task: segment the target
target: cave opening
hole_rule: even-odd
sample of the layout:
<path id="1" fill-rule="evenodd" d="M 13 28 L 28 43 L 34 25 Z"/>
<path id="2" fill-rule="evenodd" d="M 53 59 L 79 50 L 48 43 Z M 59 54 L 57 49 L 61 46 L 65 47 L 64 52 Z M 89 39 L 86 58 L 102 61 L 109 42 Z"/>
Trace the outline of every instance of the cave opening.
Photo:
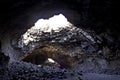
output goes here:
<path id="1" fill-rule="evenodd" d="M 17 44 L 17 47 L 21 48 L 22 52 L 23 51 L 24 54 L 21 58 L 20 56 L 20 61 L 30 62 L 39 66 L 40 65 L 42 65 L 47 64 L 47 65 L 51 63 L 55 65 L 61 66 L 61 65 L 65 67 L 66 68 L 70 67 L 70 63 L 72 59 L 72 57 L 67 54 L 63 54 L 65 53 L 65 51 L 61 49 L 63 48 L 67 48 L 62 46 L 64 45 L 61 45 L 61 41 L 62 41 L 62 42 L 68 40 L 67 39 L 67 35 L 63 38 L 63 41 L 62 40 L 60 40 L 57 42 L 58 41 L 53 38 L 56 38 L 60 36 L 62 37 L 62 31 L 66 32 L 64 31 L 75 29 L 71 27 L 73 27 L 73 26 L 63 14 L 59 14 L 57 15 L 53 15 L 55 16 L 48 18 L 50 19 L 40 19 L 29 29 L 23 34 L 23 36 L 22 34 L 20 39 L 17 40 L 19 40 Z M 62 58 L 66 58 L 64 62 L 61 60 L 60 62 L 60 56 L 62 60 Z"/>
<path id="2" fill-rule="evenodd" d="M 8 80 L 13 79 L 18 80 L 25 79 L 36 80 L 50 78 L 47 80 L 59 80 L 59 78 L 66 80 L 66 76 L 70 80 L 70 79 L 75 80 L 77 76 L 79 80 L 82 76 L 86 76 L 85 80 L 89 80 L 89 79 L 93 80 L 97 78 L 97 79 L 101 77 L 103 79 L 103 77 L 113 80 L 119 80 L 120 72 L 120 47 L 119 25 L 120 27 L 119 20 L 119 9 L 118 5 L 119 5 L 117 1 L 107 0 L 101 1 L 103 0 L 46 0 L 48 1 L 42 0 L 22 0 L 20 1 L 16 0 L 5 2 L 8 0 L 3 0 L 6 6 L 8 3 L 8 7 L 2 7 L 6 9 L 1 9 L 0 21 L 2 28 L 0 28 L 0 46 L 0 80 Z M 5 78 L 10 78 L 8 79 L 1 78 L 3 71 L 3 67 L 5 71 Z M 94 79 L 91 74 L 95 77 Z M 89 76 L 90 73 L 90 78 Z"/>
<path id="3" fill-rule="evenodd" d="M 80 60 L 80 57 L 81 59 L 83 54 L 84 56 L 84 51 L 87 53 L 94 54 L 98 51 L 96 47 L 94 47 L 94 45 L 98 46 L 97 43 L 101 43 L 100 42 L 99 38 L 96 43 L 94 36 L 93 38 L 93 36 L 82 29 L 75 26 L 71 23 L 68 20 L 63 14 L 57 14 L 59 15 L 54 15 L 54 16 L 48 19 L 40 19 L 29 29 L 18 39 L 17 40 L 19 41 L 15 41 L 18 43 L 14 43 L 13 41 L 13 47 L 19 48 L 23 54 L 20 58 L 19 60 L 21 61 L 30 62 L 37 65 L 42 65 L 46 64 L 45 62 L 53 63 L 56 65 L 61 66 L 65 68 L 69 68 L 75 64 L 73 63 L 78 61 L 76 60 Z M 87 48 L 88 47 L 89 47 L 87 51 L 85 48 L 85 44 Z M 86 44 L 93 45 L 92 47 Z M 84 48 L 84 50 L 82 49 Z"/>

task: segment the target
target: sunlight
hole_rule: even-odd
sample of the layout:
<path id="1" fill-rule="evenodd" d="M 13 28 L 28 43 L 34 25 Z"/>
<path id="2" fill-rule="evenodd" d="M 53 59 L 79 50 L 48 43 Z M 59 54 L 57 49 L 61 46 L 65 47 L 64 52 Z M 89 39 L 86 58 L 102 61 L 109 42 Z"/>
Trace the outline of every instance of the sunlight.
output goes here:
<path id="1" fill-rule="evenodd" d="M 41 29 L 39 30 L 46 32 L 51 32 L 53 29 L 55 32 L 59 32 L 62 28 L 66 28 L 69 27 L 70 23 L 68 21 L 66 17 L 65 19 L 65 16 L 61 14 L 57 15 L 55 15 L 52 17 L 48 19 L 40 19 L 36 22 L 34 27 L 37 29 Z"/>
<path id="2" fill-rule="evenodd" d="M 49 58 L 48 57 L 48 62 L 52 63 L 56 63 L 55 62 L 53 59 Z"/>
<path id="3" fill-rule="evenodd" d="M 22 35 L 22 44 L 28 45 L 30 43 L 28 42 L 35 41 L 37 36 L 37 35 L 41 35 L 40 31 L 41 32 L 47 32 L 51 33 L 54 32 L 58 32 L 62 30 L 62 29 L 66 29 L 71 27 L 73 25 L 69 22 L 68 21 L 67 19 L 64 15 L 60 14 L 59 15 L 55 15 L 52 17 L 48 19 L 39 19 L 34 25 L 34 26 L 29 29 L 28 29 L 26 33 Z M 30 35 L 31 33 L 33 34 L 37 34 L 33 36 Z"/>
<path id="4" fill-rule="evenodd" d="M 30 42 L 34 42 L 32 43 L 40 41 L 42 38 L 42 40 L 47 39 L 53 39 L 49 37 L 51 36 L 54 37 L 55 35 L 55 33 L 57 37 L 59 35 L 57 35 L 60 31 L 65 30 L 69 30 L 71 33 L 65 37 L 64 37 L 62 41 L 68 40 L 78 33 L 82 33 L 82 35 L 83 35 L 88 39 L 92 41 L 94 44 L 95 42 L 91 35 L 90 35 L 86 32 L 81 29 L 76 27 L 71 23 L 70 23 L 64 15 L 60 14 L 59 15 L 55 15 L 52 17 L 48 19 L 39 19 L 34 25 L 34 26 L 27 30 L 26 33 L 23 34 L 21 38 L 22 39 L 19 45 L 22 47 L 27 46 Z M 54 40 L 50 40 L 53 42 L 54 42 Z M 36 46 L 32 44 L 31 48 L 32 46 Z M 53 33 L 54 35 L 52 35 Z"/>

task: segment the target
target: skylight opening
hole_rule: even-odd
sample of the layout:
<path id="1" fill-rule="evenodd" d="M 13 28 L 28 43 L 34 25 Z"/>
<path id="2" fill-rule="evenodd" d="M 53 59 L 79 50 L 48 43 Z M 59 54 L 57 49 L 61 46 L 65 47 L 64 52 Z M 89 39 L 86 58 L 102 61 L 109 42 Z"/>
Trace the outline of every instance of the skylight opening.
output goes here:
<path id="1" fill-rule="evenodd" d="M 34 26 L 29 29 L 28 29 L 26 33 L 22 35 L 22 44 L 28 45 L 29 43 L 29 42 L 33 41 L 37 41 L 36 40 L 37 35 L 41 35 L 42 32 L 48 32 L 49 33 L 62 31 L 60 30 L 65 29 L 72 27 L 72 25 L 63 14 L 58 14 L 60 15 L 55 15 L 52 17 L 48 19 L 39 19 L 34 25 Z M 36 36 L 31 36 L 33 37 L 29 36 L 30 34 L 30 33 L 36 34 Z"/>

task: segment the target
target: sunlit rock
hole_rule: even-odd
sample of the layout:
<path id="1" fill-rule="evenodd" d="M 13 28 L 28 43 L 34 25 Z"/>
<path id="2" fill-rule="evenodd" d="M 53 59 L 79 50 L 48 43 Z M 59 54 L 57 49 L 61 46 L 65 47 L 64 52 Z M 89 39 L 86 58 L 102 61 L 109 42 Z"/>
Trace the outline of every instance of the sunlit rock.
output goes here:
<path id="1" fill-rule="evenodd" d="M 36 46 L 37 44 L 41 44 L 42 42 L 53 43 L 67 43 L 80 42 L 78 43 L 85 42 L 86 40 L 87 44 L 89 42 L 92 44 L 96 43 L 94 38 L 89 34 L 81 29 L 76 27 L 68 21 L 66 17 L 61 14 L 57 15 L 56 15 L 48 19 L 42 19 L 38 20 L 35 24 L 35 26 L 34 26 L 29 29 L 28 29 L 26 33 L 22 35 L 18 42 L 18 47 L 22 49 L 25 53 L 26 52 L 30 50 Z"/>
<path id="2" fill-rule="evenodd" d="M 22 40 L 22 41 L 24 45 L 28 45 L 29 43 L 29 42 L 33 41 L 37 41 L 38 37 L 39 36 L 43 34 L 44 31 L 44 33 L 48 33 L 52 34 L 54 32 L 59 32 L 64 29 L 70 28 L 72 24 L 68 22 L 67 18 L 64 18 L 66 17 L 61 14 L 58 15 L 56 15 L 48 19 L 39 19 L 31 29 L 27 29 L 29 30 L 24 34 L 23 33 Z"/>
<path id="3" fill-rule="evenodd" d="M 36 29 L 40 29 L 40 31 L 47 32 L 52 32 L 52 30 L 56 32 L 58 32 L 62 29 L 64 29 L 72 26 L 69 25 L 71 25 L 68 21 L 66 17 L 65 19 L 65 16 L 61 14 L 57 15 L 56 15 L 48 19 L 40 19 L 36 22 L 34 27 L 32 28 Z"/>

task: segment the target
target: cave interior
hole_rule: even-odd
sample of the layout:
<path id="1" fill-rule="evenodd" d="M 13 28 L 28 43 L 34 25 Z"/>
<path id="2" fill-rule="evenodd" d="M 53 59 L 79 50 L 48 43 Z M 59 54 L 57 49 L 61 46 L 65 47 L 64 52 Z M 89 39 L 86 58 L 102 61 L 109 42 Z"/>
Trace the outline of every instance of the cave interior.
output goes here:
<path id="1" fill-rule="evenodd" d="M 120 28 L 119 30 L 120 22 L 120 18 L 119 13 L 120 7 L 119 5 L 120 3 L 114 0 L 57 0 L 0 0 L 0 11 L 1 9 L 0 16 L 0 80 L 11 80 L 15 79 L 26 80 L 30 79 L 31 80 L 60 80 L 61 78 L 64 80 L 98 80 L 94 78 L 96 77 L 100 80 L 109 80 L 107 79 L 115 80 L 119 80 L 120 78 L 120 34 Z M 29 73 L 32 68 L 33 72 Z M 66 72 L 62 71 L 66 69 Z M 72 77 L 68 76 L 72 74 Z M 42 22 L 38 24 L 37 22 Z M 22 70 L 20 69 L 25 68 Z"/>

